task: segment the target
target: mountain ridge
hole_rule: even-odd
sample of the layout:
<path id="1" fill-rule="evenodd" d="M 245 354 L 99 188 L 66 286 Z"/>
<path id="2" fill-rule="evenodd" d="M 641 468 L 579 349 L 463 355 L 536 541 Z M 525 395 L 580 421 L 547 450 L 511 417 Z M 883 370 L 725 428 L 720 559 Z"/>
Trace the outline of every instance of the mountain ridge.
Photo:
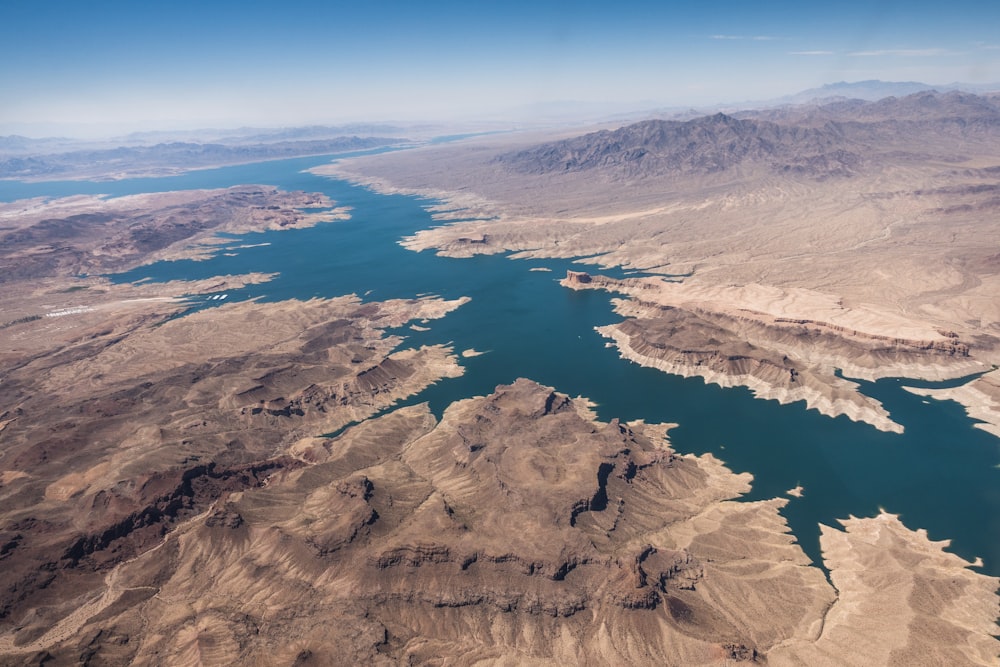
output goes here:
<path id="1" fill-rule="evenodd" d="M 862 154 L 844 148 L 845 140 L 842 131 L 834 124 L 821 128 L 793 127 L 764 120 L 742 119 L 721 113 L 688 121 L 646 120 L 614 130 L 606 130 L 498 156 L 495 162 L 511 170 L 533 174 L 600 169 L 613 169 L 628 177 L 661 175 L 678 172 L 708 174 L 722 172 L 747 162 L 765 163 L 773 170 L 798 172 L 817 177 L 843 176 L 853 174 L 863 162 Z"/>
<path id="2" fill-rule="evenodd" d="M 878 142 L 894 141 L 909 133 L 924 133 L 934 140 L 945 134 L 967 140 L 1000 132 L 1000 96 L 958 92 L 921 91 L 901 98 L 889 97 L 873 102 L 850 100 L 786 109 L 764 109 L 731 114 L 721 112 L 688 120 L 652 119 L 535 146 L 497 156 L 493 162 L 510 171 L 534 175 L 601 170 L 629 178 L 660 176 L 671 174 L 714 174 L 747 164 L 762 165 L 772 172 L 803 175 L 814 178 L 853 176 L 864 170 L 865 165 L 878 157 L 871 148 Z"/>

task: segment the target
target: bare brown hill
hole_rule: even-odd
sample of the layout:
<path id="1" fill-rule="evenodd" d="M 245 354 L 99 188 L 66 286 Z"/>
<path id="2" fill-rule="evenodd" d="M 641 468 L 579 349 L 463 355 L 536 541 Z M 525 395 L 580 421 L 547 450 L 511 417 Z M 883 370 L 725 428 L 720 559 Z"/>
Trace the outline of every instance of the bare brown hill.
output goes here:
<path id="1" fill-rule="evenodd" d="M 80 196 L 47 201 L 27 200 L 0 205 L 0 283 L 87 274 L 105 274 L 125 270 L 160 259 L 174 259 L 184 256 L 209 256 L 213 246 L 221 244 L 215 234 L 299 228 L 347 217 L 346 209 L 334 209 L 333 202 L 321 195 L 299 192 L 286 192 L 270 186 L 249 185 L 217 190 L 200 190 L 137 195 L 106 199 L 100 197 Z"/>
<path id="2" fill-rule="evenodd" d="M 4 566 L 0 582 L 0 625 L 40 624 L 99 584 L 108 569 L 157 545 L 174 525 L 205 510 L 221 495 L 261 485 L 276 471 L 299 466 L 296 443 L 367 417 L 442 378 L 462 373 L 455 357 L 447 347 L 398 349 L 400 338 L 383 336 L 383 329 L 442 315 L 461 303 L 431 300 L 364 304 L 352 297 L 324 301 L 234 304 L 137 329 L 120 336 L 102 336 L 44 354 L 1 375 L 3 453 L 0 458 L 0 536 Z"/>
<path id="3" fill-rule="evenodd" d="M 439 664 L 722 665 L 747 664 L 862 664 L 857 649 L 878 639 L 877 654 L 904 660 L 928 652 L 952 664 L 990 664 L 996 580 L 968 571 L 967 564 L 888 516 L 849 521 L 850 532 L 824 531 L 824 545 L 839 593 L 807 562 L 778 511 L 787 501 L 731 502 L 749 488 L 749 475 L 734 475 L 712 457 L 679 456 L 666 445 L 664 425 L 596 421 L 584 398 L 575 400 L 525 379 L 490 394 L 453 403 L 438 423 L 424 405 L 405 408 L 351 428 L 331 441 L 314 440 L 295 466 L 277 466 L 212 488 L 213 504 L 160 539 L 160 547 L 103 571 L 91 592 L 62 605 L 40 606 L 0 643 L 7 656 L 89 664 Z M 877 561 L 879 577 L 864 574 Z M 915 586 L 934 593 L 912 596 Z"/>

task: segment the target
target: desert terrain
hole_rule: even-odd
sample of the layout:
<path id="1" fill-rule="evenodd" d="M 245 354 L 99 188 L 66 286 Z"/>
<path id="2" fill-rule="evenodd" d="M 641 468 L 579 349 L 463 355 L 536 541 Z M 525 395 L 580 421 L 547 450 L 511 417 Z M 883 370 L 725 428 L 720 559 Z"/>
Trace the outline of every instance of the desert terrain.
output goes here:
<path id="1" fill-rule="evenodd" d="M 168 475 L 146 477 L 132 495 L 159 490 L 177 514 L 139 528 L 134 513 L 114 532 L 84 538 L 63 555 L 40 597 L 0 646 L 8 658 L 94 664 L 232 664 L 431 663 L 452 655 L 454 664 L 803 664 L 925 664 L 992 664 L 996 580 L 965 569 L 968 564 L 887 515 L 845 522 L 849 532 L 825 531 L 822 540 L 836 590 L 799 550 L 778 511 L 788 500 L 732 502 L 751 485 L 749 475 L 734 475 L 712 457 L 679 456 L 670 450 L 664 425 L 595 421 L 587 403 L 524 379 L 488 395 L 454 403 L 438 422 L 423 405 L 403 408 L 353 426 L 334 439 L 302 439 L 250 464 L 194 467 L 174 489 Z M 122 491 L 93 495 L 110 466 L 102 462 L 87 474 L 49 484 L 52 501 L 71 505 L 69 485 L 88 486 L 74 496 L 122 503 Z"/>
<path id="2" fill-rule="evenodd" d="M 670 425 L 598 417 L 592 402 L 524 378 L 454 401 L 438 414 L 416 394 L 462 373 L 485 352 L 406 340 L 469 302 L 432 295 L 374 301 L 355 294 L 300 300 L 195 303 L 195 299 L 274 279 L 264 272 L 165 282 L 116 283 L 107 276 L 163 259 L 206 259 L 228 251 L 232 234 L 342 224 L 352 212 L 321 194 L 249 186 L 140 195 L 24 200 L 0 205 L 0 514 L 0 664 L 181 665 L 278 664 L 997 665 L 998 579 L 886 512 L 821 527 L 822 568 L 799 545 L 782 510 L 809 489 L 751 501 L 753 475 L 735 472 L 711 454 L 680 454 L 670 446 Z M 960 388 L 917 390 L 961 400 L 988 430 L 997 425 L 997 230 L 987 221 L 996 204 L 995 99 L 936 94 L 891 102 L 768 112 L 767 118 L 719 116 L 548 136 L 503 136 L 348 160 L 317 169 L 388 191 L 428 195 L 442 225 L 399 242 L 456 257 L 512 251 L 512 257 L 585 257 L 625 277 L 570 271 L 565 288 L 608 290 L 623 321 L 599 330 L 627 359 L 672 373 L 752 388 L 760 398 L 797 401 L 895 433 L 903 427 L 849 378 L 974 378 Z M 979 122 L 949 123 L 953 106 Z"/>
<path id="3" fill-rule="evenodd" d="M 897 429 L 874 402 L 858 394 L 848 379 L 893 375 L 925 379 L 959 378 L 991 370 L 1000 360 L 1000 263 L 1000 229 L 993 223 L 1000 204 L 1000 98 L 930 91 L 872 102 L 857 100 L 707 116 L 685 121 L 653 120 L 541 142 L 536 135 L 513 147 L 509 138 L 345 160 L 313 170 L 355 180 L 381 191 L 420 194 L 442 202 L 431 206 L 442 224 L 404 240 L 406 247 L 456 257 L 509 252 L 512 258 L 587 258 L 588 262 L 651 276 L 641 286 L 616 284 L 629 298 L 618 306 L 627 323 L 605 331 L 628 359 L 675 373 L 702 376 L 709 381 L 750 386 L 761 398 L 800 400 L 830 415 L 844 414 L 886 430 Z M 1000 406 L 989 392 L 952 391 L 948 396 L 975 406 L 976 415 L 996 427 Z M 711 333 L 699 349 L 649 346 L 677 327 Z"/>
<path id="4" fill-rule="evenodd" d="M 286 229 L 342 220 L 347 214 L 319 196 L 250 187 L 218 191 L 194 191 L 113 199 L 79 198 L 19 202 L 5 207 L 3 327 L 4 357 L 0 454 L 4 569 L 0 615 L 41 628 L 52 624 L 81 597 L 101 588 L 107 570 L 160 544 L 171 528 L 206 510 L 220 495 L 265 484 L 273 472 L 302 465 L 297 443 L 366 418 L 440 378 L 462 373 L 454 353 L 445 347 L 400 348 L 401 338 L 384 334 L 384 330 L 440 317 L 463 303 L 430 298 L 364 304 L 355 295 L 329 300 L 232 303 L 178 317 L 190 308 L 188 297 L 270 280 L 270 275 L 254 274 L 162 283 L 113 283 L 98 274 L 166 257 L 202 257 L 221 248 L 217 233 Z"/>

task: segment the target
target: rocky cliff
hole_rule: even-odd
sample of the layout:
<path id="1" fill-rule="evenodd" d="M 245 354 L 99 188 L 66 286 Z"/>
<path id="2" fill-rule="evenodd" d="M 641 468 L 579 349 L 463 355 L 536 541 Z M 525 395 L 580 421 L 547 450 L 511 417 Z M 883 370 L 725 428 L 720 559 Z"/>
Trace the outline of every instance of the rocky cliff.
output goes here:
<path id="1" fill-rule="evenodd" d="M 597 329 L 619 349 L 623 358 L 673 374 L 699 377 L 722 386 L 747 386 L 759 397 L 787 403 L 804 400 L 809 407 L 831 416 L 844 415 L 887 431 L 902 432 L 879 402 L 859 392 L 857 384 L 837 373 L 841 369 L 850 377 L 871 379 L 893 375 L 934 378 L 964 375 L 987 368 L 970 358 L 969 345 L 952 332 L 923 331 L 927 338 L 910 338 L 904 333 L 921 334 L 920 327 L 906 327 L 905 321 L 879 320 L 870 313 L 852 313 L 849 309 L 824 306 L 818 295 L 811 295 L 816 303 L 775 292 L 770 301 L 753 303 L 725 297 L 725 290 L 702 290 L 656 280 L 617 280 L 570 271 L 562 282 L 572 289 L 602 289 L 631 295 L 626 299 L 615 299 L 615 311 L 627 319 Z M 832 319 L 789 316 L 789 310 L 824 313 Z"/>

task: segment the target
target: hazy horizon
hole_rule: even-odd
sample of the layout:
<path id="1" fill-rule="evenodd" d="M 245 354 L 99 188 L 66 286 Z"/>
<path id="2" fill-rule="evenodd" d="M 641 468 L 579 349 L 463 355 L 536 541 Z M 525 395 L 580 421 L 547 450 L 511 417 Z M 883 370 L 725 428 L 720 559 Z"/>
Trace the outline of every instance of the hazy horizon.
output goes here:
<path id="1" fill-rule="evenodd" d="M 706 7 L 629 2 L 611 8 L 595 2 L 510 2 L 498 7 L 438 1 L 416 6 L 397 2 L 341 7 L 301 0 L 283 3 L 280 10 L 223 1 L 206 6 L 185 1 L 154 6 L 112 1 L 85 3 L 15 1 L 0 8 L 0 19 L 7 29 L 0 51 L 6 65 L 0 72 L 0 134 L 50 135 L 57 132 L 111 136 L 140 130 L 288 126 L 357 122 L 470 121 L 526 120 L 531 110 L 570 100 L 614 112 L 661 106 L 706 106 L 777 97 L 839 81 L 865 80 L 984 83 L 1000 82 L 1000 7 L 967 1 L 948 4 L 848 2 L 826 7 L 786 2 L 751 5 L 730 1 Z"/>

